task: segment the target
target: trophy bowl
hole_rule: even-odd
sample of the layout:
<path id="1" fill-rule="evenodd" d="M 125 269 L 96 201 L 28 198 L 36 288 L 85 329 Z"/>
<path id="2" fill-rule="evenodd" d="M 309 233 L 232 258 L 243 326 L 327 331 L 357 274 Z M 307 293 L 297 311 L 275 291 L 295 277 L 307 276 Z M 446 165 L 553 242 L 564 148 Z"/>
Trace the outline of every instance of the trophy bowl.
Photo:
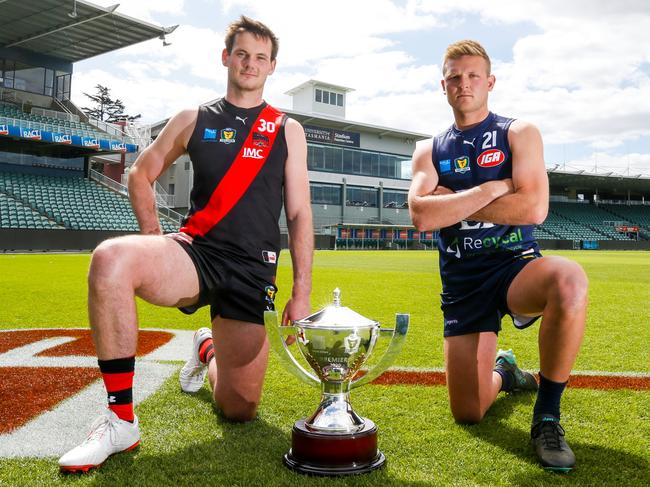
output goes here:
<path id="1" fill-rule="evenodd" d="M 385 457 L 377 447 L 377 427 L 372 421 L 356 414 L 350 403 L 350 390 L 373 380 L 390 366 L 403 346 L 409 322 L 409 314 L 397 314 L 395 329 L 382 329 L 379 323 L 363 316 L 346 307 L 341 306 L 340 291 L 335 288 L 333 304 L 303 319 L 294 321 L 290 326 L 280 326 L 276 311 L 265 311 L 265 322 L 271 345 L 288 371 L 306 383 L 321 388 L 321 401 L 315 412 L 310 416 L 295 422 L 292 431 L 292 447 L 284 457 L 285 466 L 301 473 L 324 476 L 358 474 L 368 472 L 384 465 Z M 390 342 L 381 360 L 372 368 L 361 375 L 362 369 L 372 352 L 380 336 L 390 336 Z M 299 363 L 289 349 L 283 337 L 295 334 L 300 353 L 313 371 L 309 372 Z"/>

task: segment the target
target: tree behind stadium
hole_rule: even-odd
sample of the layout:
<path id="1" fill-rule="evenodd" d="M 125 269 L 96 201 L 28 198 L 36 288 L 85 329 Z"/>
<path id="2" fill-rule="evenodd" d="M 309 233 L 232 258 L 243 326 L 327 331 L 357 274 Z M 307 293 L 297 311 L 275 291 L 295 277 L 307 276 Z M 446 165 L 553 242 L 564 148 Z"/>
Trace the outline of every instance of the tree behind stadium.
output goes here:
<path id="1" fill-rule="evenodd" d="M 118 99 L 112 100 L 110 93 L 110 88 L 98 84 L 96 87 L 96 94 L 83 93 L 94 103 L 95 107 L 83 107 L 82 109 L 88 116 L 104 122 L 113 123 L 120 121 L 133 121 L 141 117 L 141 114 L 131 116 L 125 113 L 125 107 L 123 102 Z"/>

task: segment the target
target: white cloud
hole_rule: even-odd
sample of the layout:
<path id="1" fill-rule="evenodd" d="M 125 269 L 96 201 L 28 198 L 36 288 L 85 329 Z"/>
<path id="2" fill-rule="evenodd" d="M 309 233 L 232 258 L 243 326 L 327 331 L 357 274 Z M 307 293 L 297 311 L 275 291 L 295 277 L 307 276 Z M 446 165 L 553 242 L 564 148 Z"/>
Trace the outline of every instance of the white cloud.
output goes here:
<path id="1" fill-rule="evenodd" d="M 635 177 L 635 176 L 642 175 L 648 176 L 648 167 L 650 167 L 650 154 L 631 153 L 616 155 L 605 152 L 594 152 L 587 157 L 569 160 L 564 164 L 557 165 L 561 169 L 570 171 L 583 170 L 594 173 L 605 173 L 612 172 L 617 174 Z"/>
<path id="2" fill-rule="evenodd" d="M 439 68 L 431 61 L 420 60 L 398 43 L 403 32 L 414 36 L 479 17 L 484 24 L 495 26 L 511 24 L 535 25 L 536 31 L 519 37 L 512 46 L 510 61 L 493 63 L 498 82 L 491 96 L 491 109 L 501 114 L 529 120 L 539 126 L 547 144 L 585 144 L 595 152 L 592 158 L 571 160 L 575 164 L 621 158 L 614 154 L 629 141 L 650 140 L 650 85 L 648 35 L 650 8 L 645 0 L 625 0 L 618 2 L 596 2 L 584 0 L 501 0 L 409 0 L 397 3 L 386 0 L 334 0 L 318 3 L 295 0 L 226 0 L 221 3 L 222 23 L 211 29 L 201 27 L 184 13 L 190 4 L 181 0 L 125 0 L 117 11 L 155 22 L 155 17 L 176 17 L 181 26 L 169 38 L 173 45 L 162 48 L 158 39 L 113 53 L 115 73 L 109 81 L 129 91 L 135 111 L 145 113 L 148 119 L 167 117 L 177 110 L 167 110 L 203 96 L 194 103 L 204 102 L 224 92 L 225 72 L 220 63 L 225 20 L 232 20 L 242 13 L 260 18 L 280 36 L 278 69 L 267 85 L 266 100 L 288 108 L 291 100 L 283 92 L 311 78 L 355 88 L 348 98 L 347 116 L 352 120 L 434 134 L 451 124 L 452 114 L 438 88 Z M 650 164 L 645 154 L 625 154 L 631 165 L 650 173 Z M 76 86 L 90 73 L 81 69 L 77 75 Z M 217 2 L 203 1 L 202 7 L 215 10 Z M 103 81 L 99 77 L 86 85 Z M 98 1 L 106 6 L 113 1 Z"/>
<path id="3" fill-rule="evenodd" d="M 92 0 L 92 3 L 103 7 L 107 7 L 119 3 L 119 6 L 116 12 L 130 16 L 142 20 L 156 23 L 154 19 L 155 14 L 168 14 L 180 17 L 184 16 L 185 0 L 120 0 L 118 3 L 113 0 Z"/>

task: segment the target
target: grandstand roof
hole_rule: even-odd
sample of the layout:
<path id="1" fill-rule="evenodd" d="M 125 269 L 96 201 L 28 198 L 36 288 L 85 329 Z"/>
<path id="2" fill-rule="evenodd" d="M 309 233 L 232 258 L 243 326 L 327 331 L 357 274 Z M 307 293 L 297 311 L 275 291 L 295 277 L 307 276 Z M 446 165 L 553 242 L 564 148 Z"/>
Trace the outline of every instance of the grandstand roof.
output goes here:
<path id="1" fill-rule="evenodd" d="M 42 54 L 48 55 L 71 62 L 76 62 L 157 37 L 164 40 L 164 36 L 172 32 L 178 26 L 161 27 L 115 12 L 119 4 L 104 8 L 81 0 L 0 0 L 0 48 L 20 48 Z"/>
<path id="2" fill-rule="evenodd" d="M 625 176 L 614 174 L 591 174 L 584 171 L 575 172 L 561 171 L 557 169 L 548 169 L 549 180 L 551 187 L 571 187 L 586 190 L 601 191 L 606 190 L 619 192 L 628 191 L 643 193 L 650 193 L 650 178 L 639 176 Z"/>

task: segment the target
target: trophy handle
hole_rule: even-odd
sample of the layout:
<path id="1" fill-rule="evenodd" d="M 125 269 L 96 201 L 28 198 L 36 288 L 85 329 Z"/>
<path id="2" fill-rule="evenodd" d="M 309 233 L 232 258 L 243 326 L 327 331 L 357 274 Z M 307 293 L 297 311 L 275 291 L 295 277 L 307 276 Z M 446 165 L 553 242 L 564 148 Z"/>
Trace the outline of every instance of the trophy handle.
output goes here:
<path id="1" fill-rule="evenodd" d="M 400 352 L 404 344 L 410 321 L 410 314 L 397 314 L 396 315 L 396 321 L 395 328 L 391 329 L 380 329 L 380 334 L 385 336 L 390 334 L 391 340 L 388 347 L 380 361 L 376 365 L 360 378 L 351 382 L 351 388 L 355 388 L 369 383 L 383 373 L 394 361 L 396 357 Z"/>
<path id="2" fill-rule="evenodd" d="M 289 350 L 285 341 L 282 335 L 288 335 L 295 334 L 297 330 L 295 326 L 279 326 L 277 311 L 264 311 L 264 320 L 271 347 L 276 353 L 285 369 L 299 379 L 309 385 L 320 388 L 321 382 L 318 378 L 304 369 Z"/>

